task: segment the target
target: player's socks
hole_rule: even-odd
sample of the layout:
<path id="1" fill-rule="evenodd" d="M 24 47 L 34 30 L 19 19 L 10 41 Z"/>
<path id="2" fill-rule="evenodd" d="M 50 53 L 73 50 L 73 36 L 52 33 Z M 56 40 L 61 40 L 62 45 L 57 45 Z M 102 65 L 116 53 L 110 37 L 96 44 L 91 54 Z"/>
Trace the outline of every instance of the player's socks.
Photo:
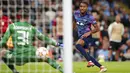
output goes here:
<path id="1" fill-rule="evenodd" d="M 96 59 L 91 56 L 90 57 L 91 61 L 97 66 L 100 68 L 102 66 Z"/>
<path id="2" fill-rule="evenodd" d="M 79 44 L 76 44 L 76 47 L 86 59 L 88 61 L 90 61 L 91 60 L 88 52 L 85 51 L 83 47 Z"/>
<path id="3" fill-rule="evenodd" d="M 2 58 L 2 59 L 7 66 L 11 69 L 13 73 L 19 73 L 15 68 L 13 64 L 9 64 L 7 59 L 6 58 Z"/>
<path id="4" fill-rule="evenodd" d="M 49 58 L 47 60 L 47 64 L 48 62 L 50 66 L 51 65 L 53 68 L 57 69 L 62 73 L 63 73 L 63 71 L 62 67 L 58 64 L 57 65 L 56 61 Z"/>
<path id="5" fill-rule="evenodd" d="M 14 73 L 20 73 L 15 69 L 14 65 L 10 64 L 12 65 L 7 65 L 12 71 Z"/>

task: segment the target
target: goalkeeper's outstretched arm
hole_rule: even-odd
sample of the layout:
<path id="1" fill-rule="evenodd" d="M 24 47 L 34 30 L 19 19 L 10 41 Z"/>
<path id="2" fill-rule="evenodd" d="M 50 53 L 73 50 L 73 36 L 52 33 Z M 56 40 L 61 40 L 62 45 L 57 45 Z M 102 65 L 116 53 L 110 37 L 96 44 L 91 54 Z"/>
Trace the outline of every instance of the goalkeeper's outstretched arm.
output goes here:
<path id="1" fill-rule="evenodd" d="M 58 42 L 57 44 L 56 40 L 53 39 L 48 37 L 48 36 L 45 35 L 41 33 L 37 30 L 34 28 L 35 33 L 38 39 L 44 41 L 49 44 L 56 46 L 58 46 Z"/>

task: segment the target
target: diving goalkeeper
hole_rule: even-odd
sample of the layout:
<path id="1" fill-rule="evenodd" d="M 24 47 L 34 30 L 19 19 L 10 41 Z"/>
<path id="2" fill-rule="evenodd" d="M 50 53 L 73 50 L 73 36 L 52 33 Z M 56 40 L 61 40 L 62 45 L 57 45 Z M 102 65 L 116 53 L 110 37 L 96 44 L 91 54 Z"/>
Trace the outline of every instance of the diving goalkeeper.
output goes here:
<path id="1" fill-rule="evenodd" d="M 41 58 L 37 58 L 36 55 L 36 49 L 33 45 L 34 39 L 36 36 L 39 40 L 47 42 L 49 44 L 56 46 L 58 46 L 58 43 L 50 38 L 49 38 L 38 31 L 30 24 L 28 23 L 27 22 L 29 18 L 28 13 L 29 13 L 27 9 L 23 9 L 23 10 L 21 14 L 21 18 L 19 22 L 16 22 L 10 25 L 9 26 L 0 43 L 0 47 L 4 47 L 7 48 L 7 47 L 6 43 L 9 37 L 12 36 L 13 45 L 13 49 L 11 50 L 0 51 L 2 52 L 2 59 L 6 64 L 12 71 L 14 73 L 20 73 L 15 69 L 14 64 L 15 64 L 20 66 L 25 64 L 29 62 L 40 62 L 44 61 L 46 62 L 54 68 L 59 70 L 59 71 L 63 73 L 63 71 L 60 65 L 56 63 L 56 61 L 49 58 L 48 58 L 45 60 L 44 60 Z"/>

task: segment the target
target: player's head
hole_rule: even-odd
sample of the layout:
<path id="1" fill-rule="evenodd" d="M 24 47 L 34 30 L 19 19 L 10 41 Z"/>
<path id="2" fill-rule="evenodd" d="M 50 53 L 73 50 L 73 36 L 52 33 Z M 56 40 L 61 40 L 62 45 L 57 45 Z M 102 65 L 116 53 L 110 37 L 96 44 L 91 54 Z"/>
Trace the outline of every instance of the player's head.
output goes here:
<path id="1" fill-rule="evenodd" d="M 119 13 L 118 16 L 117 14 L 115 18 L 116 22 L 119 22 L 117 23 L 121 22 L 121 18 Z"/>
<path id="2" fill-rule="evenodd" d="M 91 12 L 93 17 L 94 17 L 95 20 L 99 20 L 100 17 L 98 11 L 94 10 L 91 11 L 93 12 Z"/>
<path id="3" fill-rule="evenodd" d="M 29 16 L 29 10 L 24 8 L 25 9 L 21 9 L 21 13 L 20 16 L 21 14 L 21 19 L 27 19 Z"/>
<path id="4" fill-rule="evenodd" d="M 82 13 L 86 13 L 86 12 L 88 8 L 88 3 L 85 1 L 81 1 L 79 5 L 80 12 Z"/>

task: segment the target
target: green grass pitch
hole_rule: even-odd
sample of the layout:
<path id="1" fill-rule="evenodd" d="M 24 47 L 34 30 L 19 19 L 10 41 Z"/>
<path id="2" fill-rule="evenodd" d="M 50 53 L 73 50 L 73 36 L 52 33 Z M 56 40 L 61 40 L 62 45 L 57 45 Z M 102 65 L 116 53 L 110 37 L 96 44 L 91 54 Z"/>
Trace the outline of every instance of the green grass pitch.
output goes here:
<path id="1" fill-rule="evenodd" d="M 101 64 L 105 66 L 106 66 L 108 70 L 106 70 L 108 71 L 104 73 L 130 73 L 130 62 L 105 62 Z M 99 68 L 95 66 L 91 68 L 88 68 L 86 67 L 87 63 L 85 62 L 75 62 L 74 65 L 74 72 L 77 73 L 99 73 L 100 68 L 99 70 Z"/>
<path id="2" fill-rule="evenodd" d="M 42 63 L 28 63 L 22 66 L 16 66 L 17 70 L 21 73 L 60 73 L 59 71 L 52 68 L 52 67 L 45 63 L 41 62 Z M 130 62 L 105 62 L 103 63 L 102 64 L 107 67 L 108 71 L 104 73 L 130 73 Z M 91 68 L 88 68 L 86 67 L 87 63 L 85 62 L 75 62 L 73 63 L 74 73 L 97 73 L 99 72 L 99 68 L 95 66 Z M 0 64 L 0 73 L 11 73 L 11 72 L 5 64 L 1 63 Z M 63 63 L 59 63 L 62 65 L 63 67 Z"/>

